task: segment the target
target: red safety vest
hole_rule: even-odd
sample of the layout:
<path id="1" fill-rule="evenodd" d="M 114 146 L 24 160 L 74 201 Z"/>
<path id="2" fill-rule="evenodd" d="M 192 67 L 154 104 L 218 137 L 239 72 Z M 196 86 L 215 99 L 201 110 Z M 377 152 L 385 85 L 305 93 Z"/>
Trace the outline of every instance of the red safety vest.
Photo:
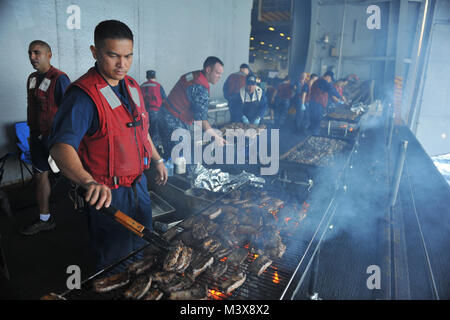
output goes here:
<path id="1" fill-rule="evenodd" d="M 147 110 L 158 111 L 159 111 L 160 108 L 163 100 L 161 94 L 161 85 L 157 82 L 153 80 L 148 80 L 148 81 L 142 84 L 141 86 L 141 90 Z"/>
<path id="2" fill-rule="evenodd" d="M 321 104 L 324 108 L 326 108 L 328 103 L 328 93 L 324 91 L 321 90 L 317 84 L 319 80 L 320 79 L 316 80 L 312 86 L 311 90 L 310 101 Z"/>
<path id="3" fill-rule="evenodd" d="M 131 77 L 125 76 L 124 80 L 133 110 L 133 115 L 128 110 L 101 75 L 93 67 L 85 74 L 72 84 L 79 87 L 88 94 L 93 101 L 97 109 L 99 118 L 99 129 L 91 136 L 85 135 L 79 146 L 78 153 L 85 169 L 90 173 L 97 182 L 104 184 L 111 188 L 116 188 L 120 186 L 130 186 L 142 174 L 143 170 L 149 168 L 151 156 L 151 147 L 148 137 L 149 121 L 143 98 L 138 83 Z"/>
<path id="4" fill-rule="evenodd" d="M 308 89 L 309 89 L 306 95 L 305 101 L 308 102 L 310 101 L 311 97 L 311 93 L 312 87 L 309 83 L 308 81 Z"/>
<path id="5" fill-rule="evenodd" d="M 232 97 L 230 96 L 234 95 L 238 94 L 241 88 L 245 86 L 246 82 L 246 77 L 247 77 L 244 73 L 240 72 L 237 72 L 232 74 L 228 77 L 226 81 L 227 85 L 226 90 L 224 93 L 225 98 Z"/>
<path id="6" fill-rule="evenodd" d="M 53 120 L 58 109 L 55 100 L 55 90 L 57 79 L 62 75 L 66 75 L 65 73 L 51 66 L 49 70 L 46 72 L 44 77 L 38 87 L 37 84 L 37 78 L 38 72 L 31 73 L 27 81 L 28 100 L 27 115 L 27 121 L 30 128 L 30 132 L 38 136 L 41 135 L 46 136 L 50 134 Z"/>
<path id="7" fill-rule="evenodd" d="M 336 90 L 340 95 L 341 96 L 343 96 L 343 92 L 344 88 L 341 86 L 333 85 Z"/>
<path id="8" fill-rule="evenodd" d="M 170 113 L 174 116 L 179 119 L 184 123 L 188 124 L 192 124 L 194 120 L 193 113 L 190 103 L 188 99 L 186 91 L 189 86 L 196 84 L 198 84 L 204 87 L 209 91 L 209 84 L 204 74 L 200 71 L 193 71 L 182 76 L 171 91 L 166 101 L 165 106 Z"/>
<path id="9" fill-rule="evenodd" d="M 290 99 L 292 95 L 292 90 L 290 82 L 283 82 L 279 84 L 278 88 L 277 97 L 283 99 Z"/>

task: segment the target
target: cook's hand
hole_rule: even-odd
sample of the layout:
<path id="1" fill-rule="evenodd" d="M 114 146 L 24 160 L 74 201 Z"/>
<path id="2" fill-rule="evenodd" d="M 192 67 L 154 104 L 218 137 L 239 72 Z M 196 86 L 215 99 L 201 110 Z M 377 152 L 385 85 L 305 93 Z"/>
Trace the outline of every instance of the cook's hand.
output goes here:
<path id="1" fill-rule="evenodd" d="M 167 169 L 164 164 L 165 163 L 161 162 L 156 164 L 156 170 L 157 174 L 155 180 L 156 184 L 161 185 L 165 185 L 168 179 L 168 174 Z"/>
<path id="2" fill-rule="evenodd" d="M 218 135 L 215 135 L 214 143 L 219 146 L 223 146 L 227 144 L 229 143 L 222 137 Z"/>
<path id="3" fill-rule="evenodd" d="M 86 190 L 85 195 L 85 201 L 89 203 L 90 205 L 95 206 L 96 209 L 99 210 L 103 207 L 109 208 L 112 200 L 112 196 L 110 188 L 105 185 L 92 181 L 81 185 Z"/>

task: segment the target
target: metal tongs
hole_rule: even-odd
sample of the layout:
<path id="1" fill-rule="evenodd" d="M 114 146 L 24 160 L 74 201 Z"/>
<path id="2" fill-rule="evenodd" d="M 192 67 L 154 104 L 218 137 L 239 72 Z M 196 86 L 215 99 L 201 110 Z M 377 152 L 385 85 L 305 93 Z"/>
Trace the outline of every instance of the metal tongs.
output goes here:
<path id="1" fill-rule="evenodd" d="M 169 242 L 154 231 L 148 229 L 144 226 L 127 215 L 118 209 L 111 205 L 107 208 L 103 206 L 99 211 L 106 215 L 110 217 L 135 234 L 150 243 L 155 245 L 164 250 L 168 250 L 172 249 L 172 245 Z M 86 191 L 82 188 L 78 188 L 78 192 L 83 198 Z"/>

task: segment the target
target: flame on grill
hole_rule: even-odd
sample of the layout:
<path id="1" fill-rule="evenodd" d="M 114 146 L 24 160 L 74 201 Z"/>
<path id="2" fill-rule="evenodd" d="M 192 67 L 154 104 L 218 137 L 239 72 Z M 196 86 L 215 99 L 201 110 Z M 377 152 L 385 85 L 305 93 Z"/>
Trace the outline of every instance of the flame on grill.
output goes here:
<path id="1" fill-rule="evenodd" d="M 306 202 L 303 202 L 302 207 L 303 212 L 306 212 L 308 209 L 310 205 Z"/>
<path id="2" fill-rule="evenodd" d="M 208 289 L 208 296 L 216 300 L 219 300 L 227 298 L 227 296 L 223 293 L 219 291 L 211 289 Z"/>
<path id="3" fill-rule="evenodd" d="M 226 261 L 227 260 L 227 256 L 226 256 L 221 259 L 219 260 L 222 262 Z"/>
<path id="4" fill-rule="evenodd" d="M 278 273 L 279 272 L 275 271 L 272 278 L 273 278 L 273 283 L 278 284 L 279 284 L 280 280 L 278 274 Z"/>
<path id="5" fill-rule="evenodd" d="M 277 214 L 279 211 L 279 209 L 275 209 L 277 210 L 270 210 L 269 213 L 272 214 L 276 221 L 278 221 L 278 217 Z"/>

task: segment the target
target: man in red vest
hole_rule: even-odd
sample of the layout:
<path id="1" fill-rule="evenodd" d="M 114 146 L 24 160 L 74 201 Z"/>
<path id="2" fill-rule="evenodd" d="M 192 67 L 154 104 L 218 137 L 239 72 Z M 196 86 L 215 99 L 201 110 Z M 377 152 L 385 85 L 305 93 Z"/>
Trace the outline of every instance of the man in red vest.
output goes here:
<path id="1" fill-rule="evenodd" d="M 35 194 L 39 211 L 39 219 L 22 230 L 23 235 L 32 235 L 42 231 L 52 229 L 56 226 L 55 222 L 54 215 L 50 214 L 49 201 L 51 192 L 51 188 L 48 174 L 50 169 L 48 162 L 49 152 L 47 144 L 54 117 L 61 103 L 65 90 L 69 86 L 70 81 L 67 75 L 50 64 L 52 54 L 50 46 L 46 42 L 39 40 L 35 40 L 30 43 L 28 52 L 31 65 L 36 71 L 29 75 L 27 82 L 27 122 L 30 129 L 30 150 L 33 168 L 35 183 Z"/>
<path id="2" fill-rule="evenodd" d="M 160 121 L 159 118 L 159 114 L 160 108 L 163 102 L 166 98 L 165 92 L 161 84 L 156 81 L 156 72 L 153 70 L 148 70 L 146 74 L 147 81 L 140 85 L 143 96 L 145 104 L 146 109 L 149 114 L 150 120 L 150 127 L 149 132 L 153 142 L 155 143 L 155 146 L 159 146 L 161 144 L 159 136 L 159 132 L 158 127 Z"/>
<path id="3" fill-rule="evenodd" d="M 240 89 L 246 85 L 246 79 L 250 71 L 249 66 L 245 63 L 240 65 L 240 69 L 239 72 L 236 72 L 229 75 L 224 84 L 223 89 L 224 98 L 227 100 L 230 113 L 230 122 L 240 122 L 241 120 L 240 113 L 241 115 L 241 110 L 239 110 L 240 104 L 240 96 L 239 98 Z"/>
<path id="4" fill-rule="evenodd" d="M 289 76 L 286 76 L 282 82 L 278 86 L 276 95 L 275 100 L 276 105 L 275 114 L 275 127 L 280 128 L 285 124 L 290 105 L 291 99 L 295 96 L 294 86 L 291 82 Z"/>
<path id="5" fill-rule="evenodd" d="M 148 132 L 149 121 L 139 84 L 127 74 L 133 60 L 133 33 L 124 23 L 114 20 L 102 21 L 95 29 L 94 38 L 95 46 L 90 47 L 94 59 L 97 63 L 68 88 L 61 107 L 56 115 L 50 142 L 51 147 L 50 152 L 63 175 L 86 190 L 84 199 L 91 206 L 87 206 L 91 244 L 96 258 L 96 270 L 100 270 L 124 257 L 145 244 L 142 240 L 119 224 L 97 210 L 112 205 L 152 231 L 152 212 L 146 177 L 143 171 L 149 167 L 151 162 L 155 167 L 157 184 L 165 184 L 167 180 L 167 172 L 162 159 L 156 150 Z"/>
<path id="6" fill-rule="evenodd" d="M 202 129 L 213 137 L 216 143 L 221 146 L 225 145 L 225 140 L 213 130 L 208 121 L 209 96 L 210 84 L 214 84 L 218 82 L 223 72 L 223 62 L 217 57 L 210 56 L 204 62 L 202 70 L 193 71 L 182 75 L 169 94 L 161 109 L 161 121 L 159 125 L 161 139 L 163 144 L 164 152 L 164 157 L 167 159 L 171 157 L 171 152 L 174 146 L 180 142 L 171 140 L 172 133 L 177 129 L 180 128 L 189 130 L 190 126 L 196 121 L 201 121 Z"/>
<path id="7" fill-rule="evenodd" d="M 311 88 L 310 100 L 309 104 L 310 120 L 310 127 L 309 129 L 313 135 L 319 134 L 320 130 L 320 123 L 323 117 L 326 112 L 329 97 L 335 101 L 341 104 L 343 103 L 342 97 L 336 90 L 331 83 L 334 81 L 334 73 L 331 71 L 327 71 L 323 76 L 314 82 Z"/>

